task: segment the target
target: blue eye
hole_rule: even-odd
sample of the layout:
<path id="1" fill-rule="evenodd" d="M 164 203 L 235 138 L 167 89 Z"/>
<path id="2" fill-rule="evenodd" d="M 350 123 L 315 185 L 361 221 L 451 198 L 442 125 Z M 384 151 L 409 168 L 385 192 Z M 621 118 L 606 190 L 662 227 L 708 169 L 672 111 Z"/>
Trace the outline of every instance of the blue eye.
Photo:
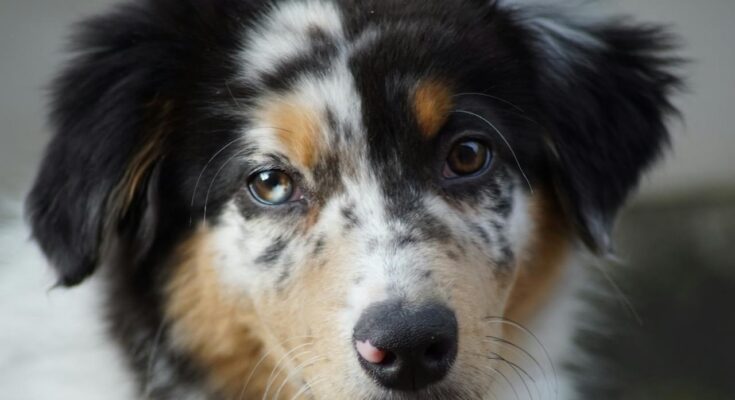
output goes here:
<path id="1" fill-rule="evenodd" d="M 444 178 L 454 178 L 475 175 L 482 172 L 487 169 L 492 158 L 492 154 L 488 146 L 476 140 L 466 140 L 457 143 L 452 148 L 447 158 L 443 172 Z"/>
<path id="2" fill-rule="evenodd" d="M 250 178 L 249 189 L 252 196 L 258 201 L 267 205 L 281 205 L 291 201 L 294 196 L 295 190 L 293 179 L 289 175 L 282 171 L 276 170 L 269 170 L 256 173 Z"/>

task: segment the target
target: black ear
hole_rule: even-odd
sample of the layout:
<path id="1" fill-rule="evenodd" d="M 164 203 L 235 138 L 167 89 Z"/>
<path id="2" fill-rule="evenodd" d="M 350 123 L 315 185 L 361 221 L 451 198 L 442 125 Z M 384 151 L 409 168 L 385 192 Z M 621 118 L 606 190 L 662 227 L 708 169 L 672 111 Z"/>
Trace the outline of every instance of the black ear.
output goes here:
<path id="1" fill-rule="evenodd" d="M 536 92 L 546 117 L 548 149 L 555 189 L 570 219 L 586 244 L 597 253 L 611 251 L 610 233 L 618 210 L 639 181 L 641 174 L 657 157 L 670 138 L 664 121 L 668 115 L 675 112 L 669 97 L 682 83 L 673 70 L 682 62 L 671 55 L 675 41 L 661 27 L 632 25 L 620 20 L 580 23 L 555 13 L 521 14 L 519 18 L 530 33 L 536 73 L 539 78 Z"/>
<path id="2" fill-rule="evenodd" d="M 75 285 L 92 273 L 99 263 L 108 232 L 129 215 L 136 202 L 147 197 L 140 192 L 147 189 L 154 167 L 161 155 L 165 131 L 160 122 L 170 105 L 160 100 L 175 56 L 152 24 L 147 22 L 143 12 L 129 6 L 102 18 L 94 19 L 81 26 L 73 40 L 76 56 L 53 84 L 51 124 L 54 134 L 44 156 L 40 171 L 25 206 L 34 236 L 58 273 L 61 285 Z"/>

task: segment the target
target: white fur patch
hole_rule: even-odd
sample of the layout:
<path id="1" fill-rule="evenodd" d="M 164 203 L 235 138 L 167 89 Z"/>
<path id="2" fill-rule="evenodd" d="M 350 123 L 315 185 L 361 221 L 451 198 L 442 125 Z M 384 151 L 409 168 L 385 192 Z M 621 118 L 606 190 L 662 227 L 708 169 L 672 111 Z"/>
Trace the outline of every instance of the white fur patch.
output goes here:
<path id="1" fill-rule="evenodd" d="M 348 293 L 347 306 L 340 317 L 342 330 L 347 334 L 351 334 L 364 309 L 374 303 L 385 301 L 388 297 L 387 288 L 389 281 L 384 266 L 387 261 L 384 254 L 369 251 L 367 248 L 357 249 L 353 263 L 355 268 L 364 270 L 364 281 L 359 285 L 352 285 Z M 376 178 L 364 171 L 359 181 L 345 182 L 346 192 L 346 198 L 352 199 L 356 201 L 354 212 L 361 217 L 363 224 L 360 228 L 359 235 L 363 244 L 366 238 L 390 238 L 390 233 L 387 216 L 385 214 L 385 202 Z"/>
<path id="2" fill-rule="evenodd" d="M 275 224 L 271 218 L 266 213 L 263 218 L 244 220 L 234 202 L 230 202 L 223 213 L 217 226 L 212 227 L 213 240 L 211 244 L 214 249 L 215 261 L 214 265 L 217 270 L 224 287 L 257 298 L 259 291 L 267 291 L 272 289 L 278 276 L 278 271 L 263 268 L 255 264 L 254 260 L 271 246 L 277 237 L 288 234 L 288 228 L 281 224 Z"/>
<path id="3" fill-rule="evenodd" d="M 317 28 L 332 37 L 339 50 L 328 73 L 316 75 L 305 75 L 292 85 L 287 98 L 277 95 L 267 96 L 254 105 L 253 109 L 245 110 L 252 124 L 245 135 L 249 145 L 254 146 L 261 154 L 282 152 L 282 145 L 274 128 L 260 117 L 259 112 L 270 104 L 286 101 L 306 106 L 315 114 L 307 117 L 319 119 L 318 127 L 326 128 L 327 111 L 341 129 L 358 134 L 362 131 L 361 121 L 362 111 L 361 99 L 357 92 L 356 85 L 348 65 L 348 58 L 357 44 L 349 44 L 344 37 L 341 13 L 332 2 L 318 1 L 294 1 L 281 4 L 266 13 L 266 22 L 259 25 L 251 32 L 246 46 L 241 55 L 241 75 L 248 83 L 260 85 L 263 76 L 273 72 L 280 62 L 284 62 L 309 48 L 309 29 Z M 318 147 L 338 151 L 333 139 L 342 132 L 328 132 L 323 128 L 316 141 Z M 252 161 L 267 163 L 267 157 L 259 161 L 257 154 Z M 304 170 L 307 179 L 311 178 L 308 170 Z"/>
<path id="4" fill-rule="evenodd" d="M 309 29 L 317 28 L 334 37 L 343 37 L 341 13 L 332 2 L 315 0 L 313 1 L 293 1 L 277 4 L 265 13 L 261 23 L 252 31 L 239 58 L 243 65 L 243 79 L 252 84 L 259 84 L 263 75 L 275 72 L 274 68 L 281 62 L 290 58 L 309 48 Z"/>
<path id="5" fill-rule="evenodd" d="M 529 208 L 529 202 L 527 196 L 519 185 L 515 185 L 516 188 L 513 194 L 513 209 L 508 221 L 508 240 L 512 245 L 512 249 L 515 254 L 523 254 L 527 247 L 531 237 L 531 233 L 534 229 L 533 222 Z"/>
<path id="6" fill-rule="evenodd" d="M 539 51 L 543 52 L 549 65 L 553 66 L 554 77 L 563 80 L 570 67 L 577 64 L 584 64 L 587 58 L 586 51 L 604 49 L 605 44 L 589 30 L 589 27 L 599 25 L 603 20 L 599 8 L 595 8 L 594 16 L 588 15 L 585 11 L 591 7 L 585 7 L 582 1 L 555 2 L 551 4 L 534 0 L 507 0 L 502 2 L 516 11 L 521 23 L 532 30 L 537 35 L 538 41 L 537 46 Z"/>

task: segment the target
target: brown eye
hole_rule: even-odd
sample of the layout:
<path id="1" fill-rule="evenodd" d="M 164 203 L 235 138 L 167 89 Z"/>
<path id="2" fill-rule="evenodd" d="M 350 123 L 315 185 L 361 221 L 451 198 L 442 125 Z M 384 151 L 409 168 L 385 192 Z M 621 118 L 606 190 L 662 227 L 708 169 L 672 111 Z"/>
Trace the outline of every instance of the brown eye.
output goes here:
<path id="1" fill-rule="evenodd" d="M 491 153 L 489 147 L 482 143 L 474 140 L 466 140 L 455 144 L 448 156 L 445 168 L 443 173 L 446 178 L 453 178 L 472 175 L 476 174 L 487 168 L 491 159 Z"/>
<path id="2" fill-rule="evenodd" d="M 254 198 L 262 203 L 269 205 L 281 205 L 288 202 L 292 199 L 295 190 L 293 181 L 291 177 L 283 171 L 275 170 L 259 172 L 252 176 L 249 185 L 250 191 Z"/>

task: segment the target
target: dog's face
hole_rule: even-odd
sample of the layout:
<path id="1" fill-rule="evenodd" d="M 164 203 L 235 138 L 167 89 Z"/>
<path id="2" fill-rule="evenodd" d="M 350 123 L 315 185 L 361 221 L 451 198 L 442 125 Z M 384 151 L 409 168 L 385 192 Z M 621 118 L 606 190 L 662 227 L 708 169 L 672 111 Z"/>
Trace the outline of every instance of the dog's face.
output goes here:
<path id="1" fill-rule="evenodd" d="M 500 326 L 486 322 L 488 317 L 502 315 L 515 276 L 516 254 L 526 246 L 532 225 L 529 187 L 502 137 L 504 128 L 492 101 L 471 93 L 483 90 L 459 69 L 473 59 L 460 59 L 456 47 L 475 55 L 482 50 L 458 38 L 438 48 L 424 48 L 418 56 L 415 46 L 397 47 L 396 37 L 414 40 L 402 27 L 348 34 L 342 15 L 333 4 L 294 4 L 278 7 L 252 35 L 243 52 L 245 80 L 260 89 L 243 112 L 247 115 L 232 163 L 248 176 L 207 229 L 215 272 L 232 297 L 248 297 L 279 359 L 285 353 L 307 383 L 330 379 L 311 388 L 317 398 L 384 396 L 386 389 L 419 390 L 445 377 L 433 390 L 437 393 L 484 393 L 489 383 L 488 357 L 493 351 L 488 335 L 498 336 Z M 318 64 L 312 69 L 282 73 L 275 66 L 302 61 Z M 368 344 L 383 351 L 378 360 L 366 360 L 371 347 L 361 353 L 356 346 Z M 431 43 L 448 33 L 426 26 L 423 31 Z M 270 51 L 264 65 L 263 50 L 281 43 Z M 269 79 L 280 83 L 276 89 L 264 83 Z M 383 65 L 371 74 L 377 61 Z M 402 315 L 406 325 L 395 323 Z"/>
<path id="2" fill-rule="evenodd" d="M 117 296 L 110 301 L 124 345 L 145 347 L 165 329 L 166 348 L 203 379 L 205 390 L 225 397 L 310 394 L 317 398 L 479 398 L 491 393 L 506 312 L 518 298 L 518 276 L 524 269 L 542 275 L 558 265 L 575 234 L 597 250 L 604 250 L 613 215 L 667 135 L 660 119 L 669 106 L 665 96 L 676 79 L 662 68 L 667 64 L 653 55 L 663 47 L 657 32 L 614 26 L 582 26 L 556 16 L 465 1 L 448 10 L 437 2 L 359 2 L 294 1 L 260 4 L 231 1 L 187 2 L 147 1 L 88 24 L 82 55 L 59 82 L 54 122 L 59 129 L 28 205 L 36 236 L 67 284 L 75 284 L 104 263 Z M 130 25 L 95 37 L 109 20 Z M 145 318 L 124 315 L 145 307 Z"/>

